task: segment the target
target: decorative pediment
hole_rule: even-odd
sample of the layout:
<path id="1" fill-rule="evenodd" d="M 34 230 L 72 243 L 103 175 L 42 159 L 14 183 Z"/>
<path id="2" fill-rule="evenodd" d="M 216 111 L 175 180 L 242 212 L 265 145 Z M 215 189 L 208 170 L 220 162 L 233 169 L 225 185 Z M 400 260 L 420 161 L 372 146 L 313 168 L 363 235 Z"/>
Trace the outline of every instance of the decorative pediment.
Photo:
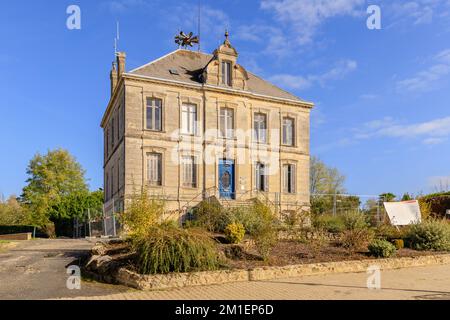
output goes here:
<path id="1" fill-rule="evenodd" d="M 213 58 L 205 68 L 202 76 L 204 83 L 216 86 L 220 86 L 242 90 L 247 90 L 247 85 L 248 75 L 245 69 L 237 63 L 238 52 L 231 44 L 229 40 L 229 35 L 227 31 L 225 34 L 225 42 L 213 52 Z"/>

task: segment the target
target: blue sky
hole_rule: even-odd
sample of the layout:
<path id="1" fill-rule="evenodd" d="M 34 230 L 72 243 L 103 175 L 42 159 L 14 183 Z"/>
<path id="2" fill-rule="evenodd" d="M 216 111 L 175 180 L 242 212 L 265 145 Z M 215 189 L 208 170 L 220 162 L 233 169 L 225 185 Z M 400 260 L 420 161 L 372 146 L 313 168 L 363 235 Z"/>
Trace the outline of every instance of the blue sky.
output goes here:
<path id="1" fill-rule="evenodd" d="M 202 50 L 210 53 L 222 42 L 225 27 L 229 29 L 232 43 L 240 53 L 239 62 L 250 70 L 303 98 L 317 103 L 312 118 L 312 154 L 320 157 L 328 164 L 339 168 L 347 177 L 346 187 L 351 194 L 376 194 L 389 191 L 397 194 L 435 191 L 440 181 L 445 187 L 450 180 L 450 0 L 380 1 L 350 0 L 327 1 L 301 0 L 202 0 Z M 20 193 L 26 179 L 26 166 L 35 153 L 59 147 L 67 148 L 86 169 L 92 190 L 102 186 L 102 132 L 99 125 L 109 97 L 109 72 L 112 61 L 116 19 L 120 21 L 121 31 L 119 49 L 127 52 L 127 70 L 135 68 L 175 49 L 173 38 L 178 29 L 197 32 L 197 1 L 121 0 L 76 1 L 50 0 L 23 1 L 18 0 L 2 6 L 0 13 L 0 67 L 3 72 L 0 81 L 0 127 L 2 155 L 0 159 L 0 192 L 6 196 Z M 380 5 L 382 17 L 382 30 L 369 30 L 366 26 L 368 4 Z M 81 8 L 81 30 L 67 30 L 66 25 L 66 8 L 73 3 Z"/>

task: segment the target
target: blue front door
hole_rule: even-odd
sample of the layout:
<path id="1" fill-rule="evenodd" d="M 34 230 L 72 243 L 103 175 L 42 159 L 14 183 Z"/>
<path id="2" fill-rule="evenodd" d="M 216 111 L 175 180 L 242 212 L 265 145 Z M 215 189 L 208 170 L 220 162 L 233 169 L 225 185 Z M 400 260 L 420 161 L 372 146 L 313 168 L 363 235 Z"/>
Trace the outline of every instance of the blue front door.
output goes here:
<path id="1" fill-rule="evenodd" d="M 235 199 L 235 165 L 233 160 L 228 160 L 224 159 L 219 161 L 219 187 L 220 197 L 226 199 Z"/>

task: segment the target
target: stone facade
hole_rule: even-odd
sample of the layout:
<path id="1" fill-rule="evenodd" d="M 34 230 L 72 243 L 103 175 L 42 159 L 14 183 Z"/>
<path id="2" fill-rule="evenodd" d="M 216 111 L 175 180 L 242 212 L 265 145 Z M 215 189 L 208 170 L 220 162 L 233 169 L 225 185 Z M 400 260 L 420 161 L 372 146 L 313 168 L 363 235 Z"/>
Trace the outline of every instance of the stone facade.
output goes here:
<path id="1" fill-rule="evenodd" d="M 227 203 L 237 203 L 253 198 L 268 199 L 279 211 L 309 209 L 310 111 L 313 104 L 301 100 L 249 73 L 237 63 L 238 54 L 226 38 L 224 43 L 211 55 L 184 50 L 178 50 L 147 65 L 125 73 L 125 54 L 120 52 L 111 72 L 111 98 L 104 115 L 101 125 L 104 131 L 104 160 L 105 210 L 119 212 L 123 210 L 130 195 L 144 185 L 148 185 L 151 194 L 163 197 L 167 200 L 168 210 L 177 218 L 181 218 L 186 209 L 195 205 L 205 198 L 214 196 L 220 200 L 222 196 L 220 164 L 223 159 L 231 159 L 233 166 L 232 195 L 226 198 Z M 160 182 L 156 185 L 148 183 L 149 175 L 148 154 L 161 154 Z M 191 134 L 182 134 L 179 129 L 184 125 L 182 106 L 186 104 L 195 106 L 195 127 Z M 183 182 L 185 175 L 180 160 L 184 156 L 195 157 L 195 183 L 187 187 Z M 160 128 L 148 129 L 149 114 L 148 103 L 152 98 L 160 102 Z M 233 134 L 225 139 L 220 135 L 221 109 L 231 110 Z M 256 142 L 253 133 L 256 113 L 264 115 L 267 129 L 264 143 Z M 255 166 L 257 161 L 267 164 L 267 177 L 263 190 L 258 190 Z M 283 145 L 283 119 L 291 119 L 293 124 L 291 145 Z M 287 164 L 291 164 L 293 169 L 289 173 L 289 188 L 284 181 L 283 170 L 287 170 Z M 229 64 L 229 78 L 224 78 L 224 60 Z M 223 79 L 230 80 L 225 85 Z"/>

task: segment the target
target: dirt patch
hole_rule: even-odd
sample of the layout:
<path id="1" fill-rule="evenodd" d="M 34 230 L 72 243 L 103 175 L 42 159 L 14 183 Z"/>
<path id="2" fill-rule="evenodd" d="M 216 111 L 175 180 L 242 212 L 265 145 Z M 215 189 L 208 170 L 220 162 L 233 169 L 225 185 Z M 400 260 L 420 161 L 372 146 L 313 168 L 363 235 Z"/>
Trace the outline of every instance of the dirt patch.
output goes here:
<path id="1" fill-rule="evenodd" d="M 251 269 L 266 266 L 283 266 L 343 261 L 358 260 L 376 259 L 367 252 L 350 252 L 336 243 L 332 243 L 319 249 L 314 247 L 307 243 L 285 240 L 278 243 L 272 251 L 270 259 L 266 262 L 262 260 L 254 246 L 242 246 L 236 245 L 218 244 L 224 262 L 223 269 Z M 125 267 L 130 270 L 136 271 L 134 264 L 134 256 L 130 251 L 130 247 L 128 243 L 124 242 L 106 244 L 106 255 L 110 256 L 115 263 L 115 269 L 119 267 Z M 395 257 L 399 258 L 404 257 L 414 257 L 441 254 L 446 252 L 417 251 L 405 248 L 397 251 Z"/>

